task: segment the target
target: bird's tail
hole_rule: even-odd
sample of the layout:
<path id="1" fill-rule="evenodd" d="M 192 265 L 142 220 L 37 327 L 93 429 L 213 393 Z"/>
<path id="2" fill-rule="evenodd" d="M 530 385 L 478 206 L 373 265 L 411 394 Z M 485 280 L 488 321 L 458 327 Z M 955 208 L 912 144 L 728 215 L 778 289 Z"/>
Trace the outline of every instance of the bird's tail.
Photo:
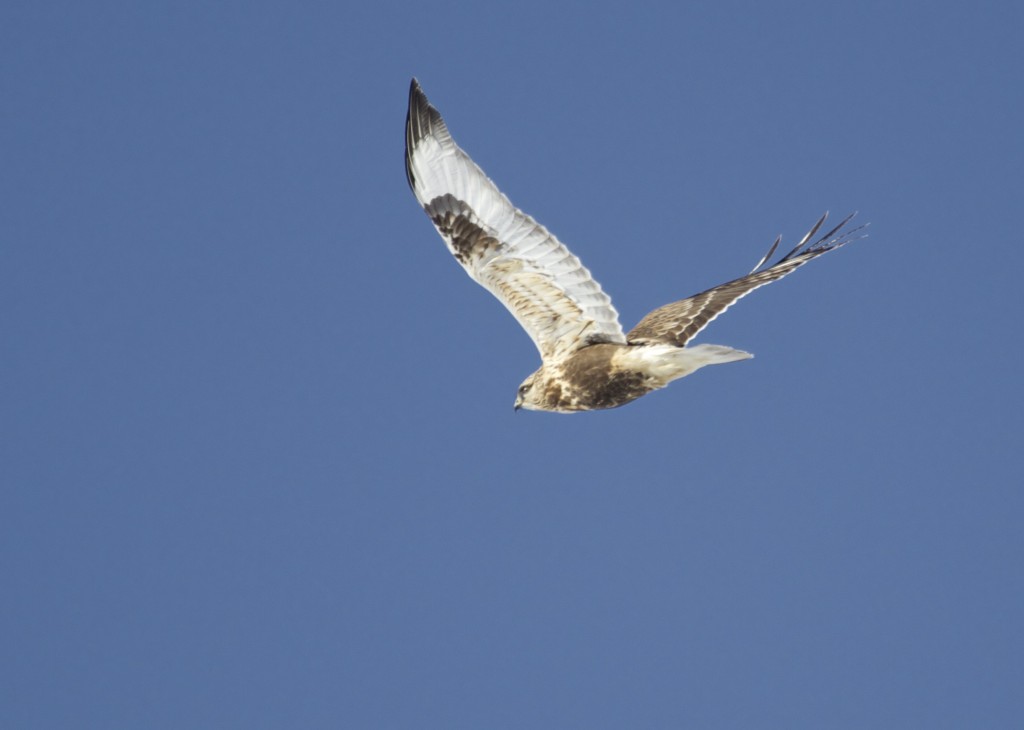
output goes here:
<path id="1" fill-rule="evenodd" d="M 694 370 L 706 365 L 721 364 L 753 358 L 753 354 L 725 346 L 706 344 L 701 344 L 684 348 L 682 349 L 687 355 L 687 360 L 694 365 Z"/>
<path id="2" fill-rule="evenodd" d="M 669 345 L 659 345 L 635 347 L 628 347 L 622 350 L 623 359 L 619 364 L 626 368 L 633 368 L 661 381 L 660 387 L 708 365 L 727 363 L 754 357 L 749 353 L 724 346 L 703 344 L 690 347 L 680 347 Z"/>
<path id="3" fill-rule="evenodd" d="M 708 365 L 723 364 L 752 358 L 753 354 L 725 346 L 709 344 L 701 344 L 693 346 L 678 348 L 671 354 L 680 369 L 678 375 L 674 375 L 671 379 L 675 379 L 692 373 Z"/>

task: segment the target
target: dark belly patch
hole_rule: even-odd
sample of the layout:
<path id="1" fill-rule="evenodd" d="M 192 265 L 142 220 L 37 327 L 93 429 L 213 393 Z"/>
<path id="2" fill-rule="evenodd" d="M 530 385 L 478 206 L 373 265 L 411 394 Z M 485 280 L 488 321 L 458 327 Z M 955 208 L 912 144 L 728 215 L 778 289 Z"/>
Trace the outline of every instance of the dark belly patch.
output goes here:
<path id="1" fill-rule="evenodd" d="M 559 408 L 566 410 L 586 410 L 615 408 L 626 404 L 657 388 L 648 376 L 638 371 L 618 369 L 612 362 L 614 355 L 626 346 L 617 344 L 597 344 L 580 350 L 568 359 L 563 368 L 564 377 L 560 391 Z"/>

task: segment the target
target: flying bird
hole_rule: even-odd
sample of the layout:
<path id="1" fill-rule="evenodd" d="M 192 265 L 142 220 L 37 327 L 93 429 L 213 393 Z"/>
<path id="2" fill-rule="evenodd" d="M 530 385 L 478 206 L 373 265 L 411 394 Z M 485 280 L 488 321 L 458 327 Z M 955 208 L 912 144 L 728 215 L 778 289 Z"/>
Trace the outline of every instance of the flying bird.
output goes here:
<path id="1" fill-rule="evenodd" d="M 767 265 L 782 238 L 778 238 L 749 274 L 651 311 L 629 333 L 624 333 L 612 301 L 579 260 L 557 238 L 528 215 L 517 209 L 462 149 L 455 144 L 440 113 L 431 105 L 415 78 L 411 81 L 406 128 L 405 165 L 409 187 L 465 272 L 505 305 L 534 341 L 543 364 L 519 386 L 514 408 L 562 413 L 617 408 L 708 365 L 748 359 L 752 354 L 721 345 L 703 344 L 688 346 L 689 341 L 728 307 L 753 290 L 784 277 L 806 263 L 849 242 L 863 226 L 842 232 L 855 213 L 821 236 L 817 236 L 828 214 L 822 216 L 794 249 L 773 264 Z"/>

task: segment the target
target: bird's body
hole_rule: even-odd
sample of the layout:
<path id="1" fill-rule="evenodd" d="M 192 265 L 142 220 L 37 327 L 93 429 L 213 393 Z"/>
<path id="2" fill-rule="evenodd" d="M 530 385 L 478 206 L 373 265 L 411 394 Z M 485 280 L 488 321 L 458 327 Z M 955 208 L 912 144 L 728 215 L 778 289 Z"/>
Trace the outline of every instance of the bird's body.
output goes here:
<path id="1" fill-rule="evenodd" d="M 543 365 L 520 387 L 519 405 L 528 409 L 558 412 L 571 412 L 614 408 L 628 403 L 679 378 L 683 377 L 706 365 L 751 358 L 751 354 L 725 347 L 712 345 L 681 347 L 665 344 L 637 344 L 599 343 L 579 348 L 561 360 Z"/>
<path id="2" fill-rule="evenodd" d="M 719 345 L 687 345 L 690 339 L 733 303 L 752 290 L 783 277 L 805 263 L 848 242 L 853 231 L 834 237 L 851 217 L 809 244 L 825 220 L 824 215 L 791 252 L 769 267 L 763 268 L 778 244 L 778 240 L 750 274 L 650 312 L 630 333 L 624 333 L 610 299 L 576 257 L 541 225 L 515 207 L 453 141 L 440 114 L 430 104 L 414 78 L 411 85 L 406 130 L 406 172 L 411 189 L 455 257 L 471 277 L 494 294 L 507 307 L 533 339 L 541 355 L 543 365 L 520 385 L 515 407 L 561 413 L 616 408 L 705 366 L 750 358 L 751 354 Z"/>

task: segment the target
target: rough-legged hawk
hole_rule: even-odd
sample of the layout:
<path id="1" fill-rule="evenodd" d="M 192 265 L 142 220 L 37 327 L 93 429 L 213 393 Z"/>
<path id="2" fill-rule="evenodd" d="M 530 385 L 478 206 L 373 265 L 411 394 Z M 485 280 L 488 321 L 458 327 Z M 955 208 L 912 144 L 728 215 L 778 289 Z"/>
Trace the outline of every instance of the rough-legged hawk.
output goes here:
<path id="1" fill-rule="evenodd" d="M 611 301 L 581 262 L 552 233 L 512 205 L 468 155 L 454 143 L 444 121 L 413 78 L 410 89 L 406 134 L 406 172 L 411 189 L 453 254 L 473 279 L 486 288 L 509 309 L 538 347 L 543 365 L 520 385 L 514 407 L 562 413 L 619 407 L 707 365 L 751 358 L 749 353 L 723 346 L 704 344 L 686 347 L 687 343 L 721 312 L 754 289 L 784 277 L 807 262 L 852 240 L 858 228 L 840 233 L 852 215 L 820 237 L 815 237 L 828 215 L 823 215 L 794 249 L 770 266 L 765 266 L 779 244 L 779 238 L 750 274 L 656 309 L 644 317 L 630 332 L 624 334 Z"/>

